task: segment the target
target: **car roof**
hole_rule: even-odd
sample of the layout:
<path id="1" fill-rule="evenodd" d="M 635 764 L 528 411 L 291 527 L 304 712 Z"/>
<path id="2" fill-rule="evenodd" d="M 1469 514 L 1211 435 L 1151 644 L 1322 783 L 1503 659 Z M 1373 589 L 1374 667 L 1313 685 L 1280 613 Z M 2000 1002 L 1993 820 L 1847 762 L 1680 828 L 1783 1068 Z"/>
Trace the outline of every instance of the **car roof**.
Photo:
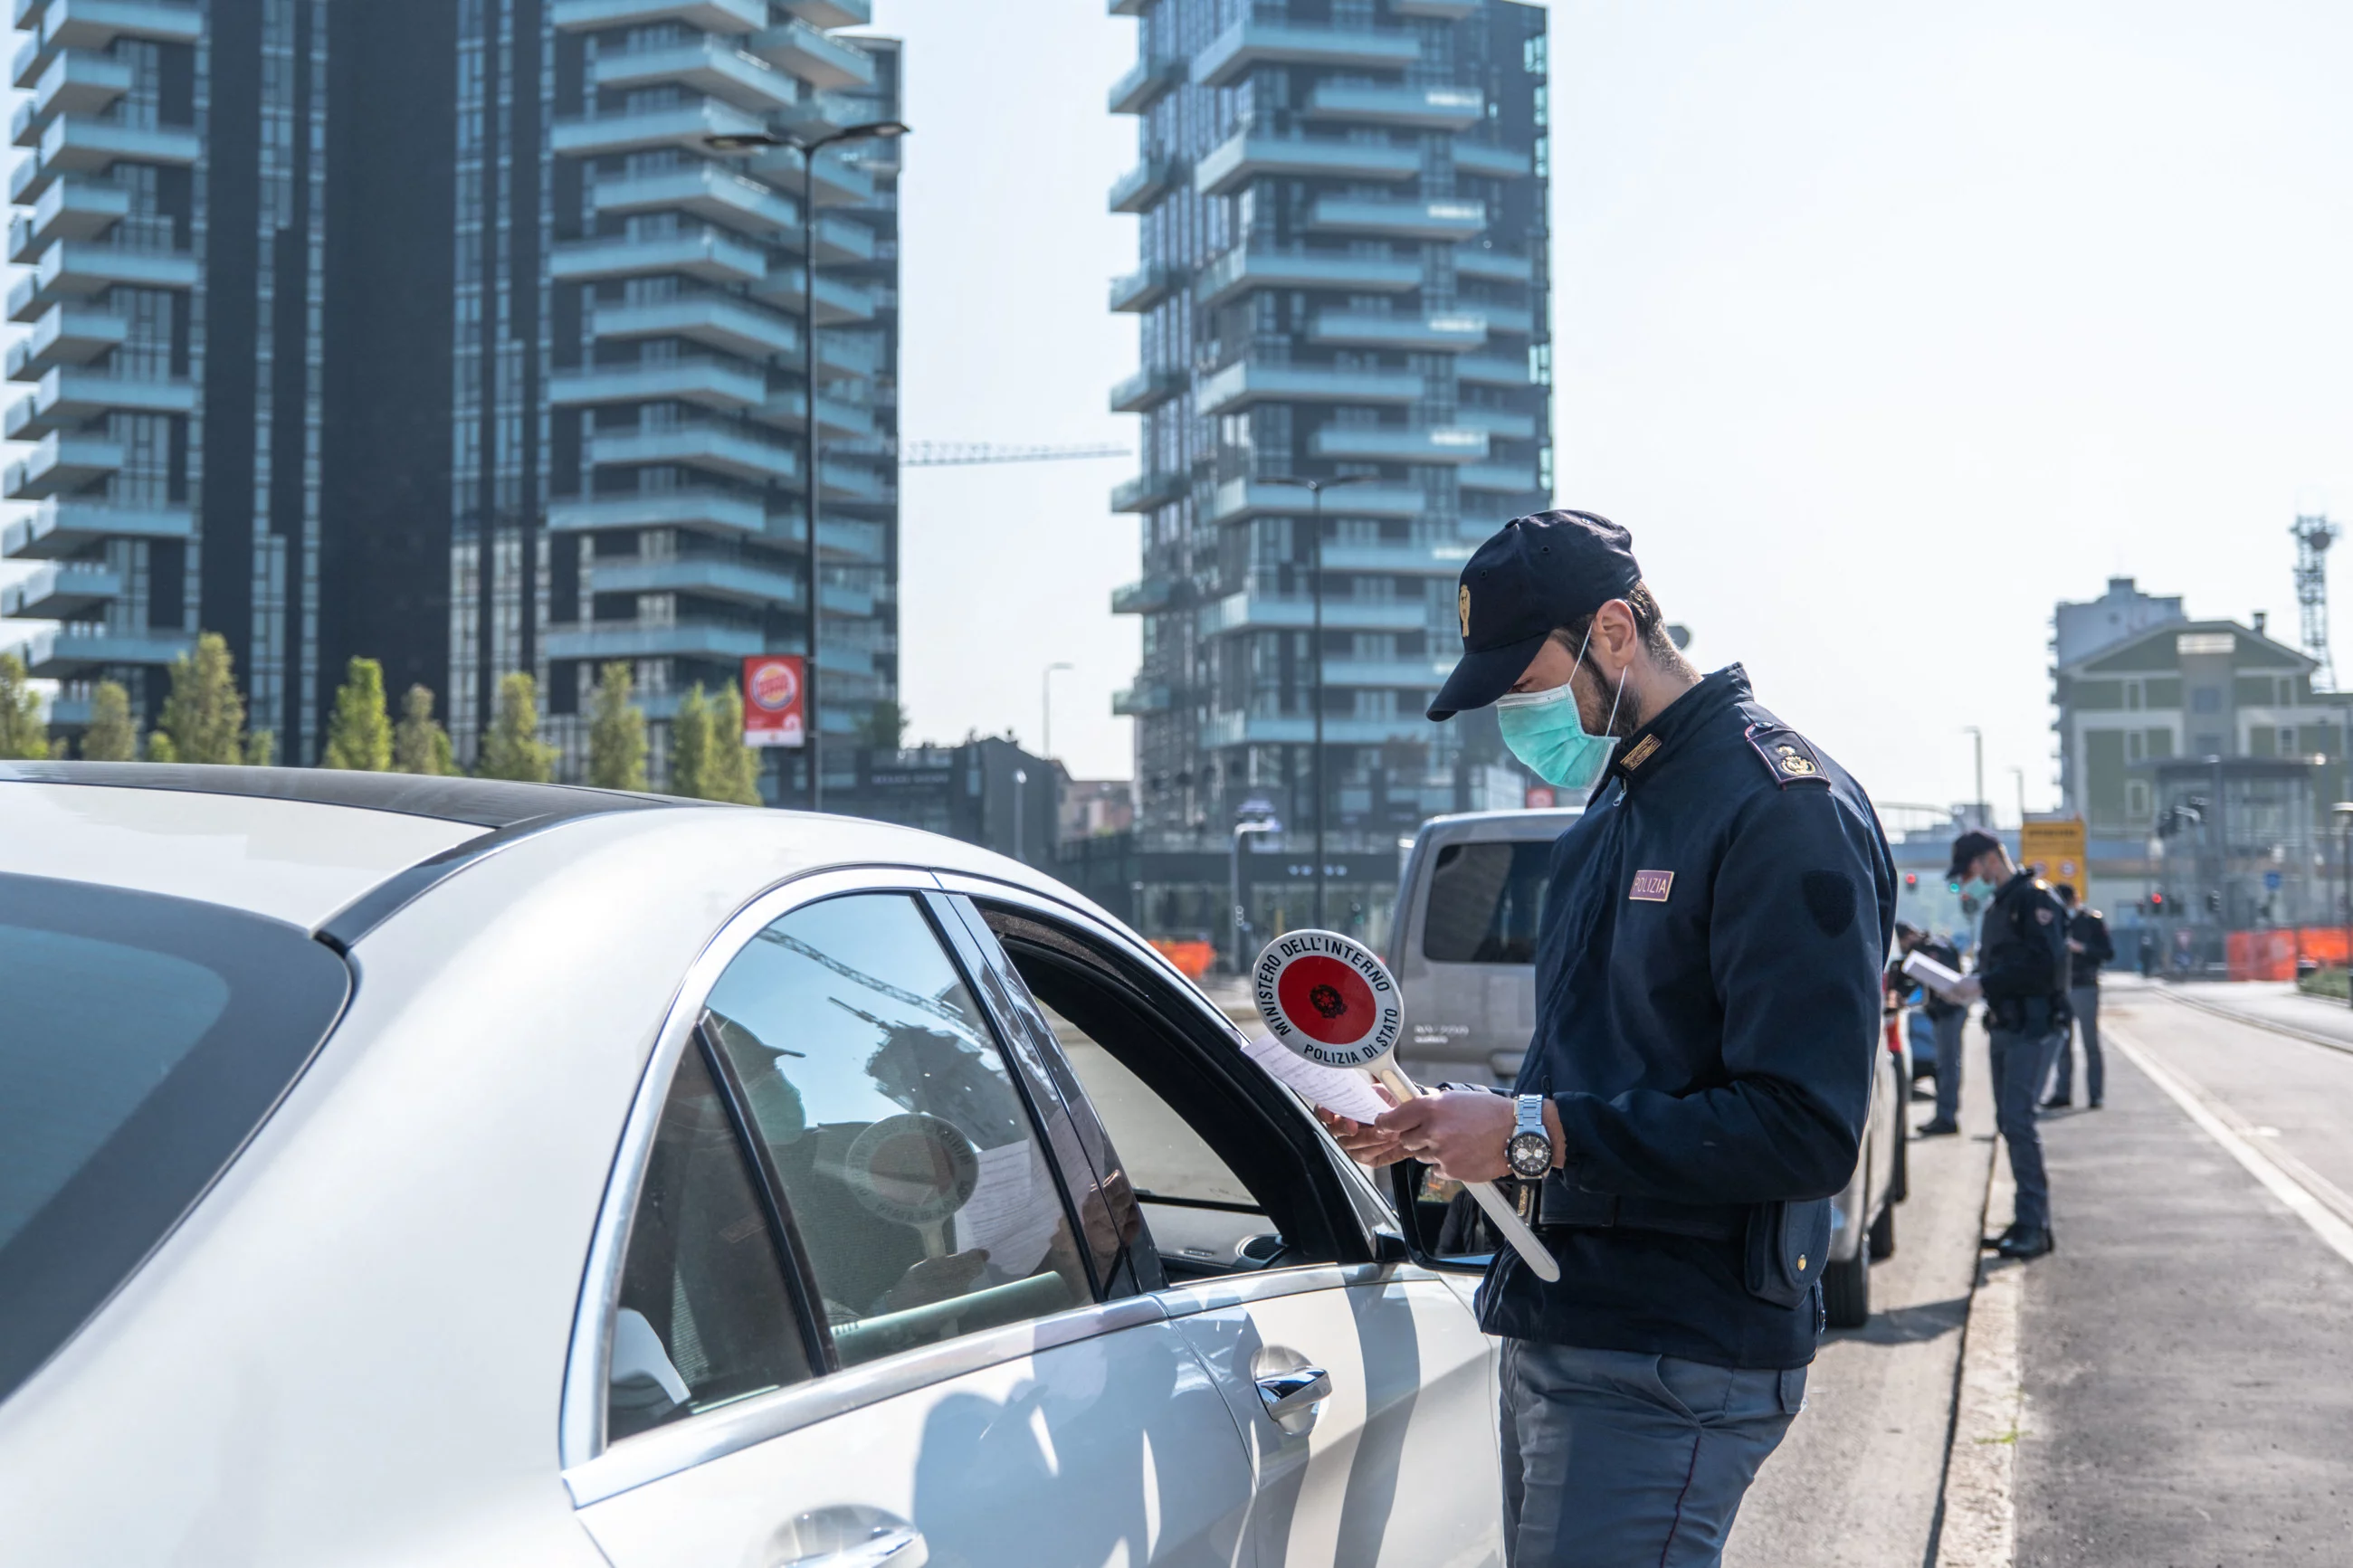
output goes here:
<path id="1" fill-rule="evenodd" d="M 1557 837 L 1584 814 L 1581 806 L 1546 808 L 1521 808 L 1444 815 L 1426 819 L 1419 833 L 1423 839 L 1441 838 L 1453 842 L 1489 837 L 1500 839 L 1533 839 Z"/>
<path id="2" fill-rule="evenodd" d="M 33 762 L 0 762 L 0 783 L 27 782 L 164 791 L 308 803 L 420 816 L 497 830 L 524 823 L 643 808 L 702 805 L 663 795 L 561 784 L 324 769 L 122 763 Z"/>

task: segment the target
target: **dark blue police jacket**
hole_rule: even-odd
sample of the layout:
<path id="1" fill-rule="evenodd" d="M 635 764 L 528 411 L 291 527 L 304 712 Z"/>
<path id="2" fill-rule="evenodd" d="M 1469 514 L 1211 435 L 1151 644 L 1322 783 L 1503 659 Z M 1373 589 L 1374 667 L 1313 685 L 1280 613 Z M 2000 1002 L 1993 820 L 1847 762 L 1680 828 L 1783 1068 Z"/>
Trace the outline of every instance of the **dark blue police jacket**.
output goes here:
<path id="1" fill-rule="evenodd" d="M 1881 970 L 1889 949 L 1895 900 L 1893 862 L 1869 798 L 1841 768 L 1752 700 L 1746 673 L 1736 665 L 1711 675 L 1619 745 L 1592 805 L 1555 846 L 1536 957 L 1537 1025 L 1515 1091 L 1552 1096 L 1565 1129 L 1566 1166 L 1544 1183 L 1538 1227 L 1561 1263 L 1561 1280 L 1546 1286 L 1504 1248 L 1481 1290 L 1482 1326 L 1498 1335 L 1757 1368 L 1791 1368 L 1811 1361 L 1820 1325 L 1819 1277 L 1827 1254 L 1830 1203 L 1855 1170 L 1880 1046 Z"/>

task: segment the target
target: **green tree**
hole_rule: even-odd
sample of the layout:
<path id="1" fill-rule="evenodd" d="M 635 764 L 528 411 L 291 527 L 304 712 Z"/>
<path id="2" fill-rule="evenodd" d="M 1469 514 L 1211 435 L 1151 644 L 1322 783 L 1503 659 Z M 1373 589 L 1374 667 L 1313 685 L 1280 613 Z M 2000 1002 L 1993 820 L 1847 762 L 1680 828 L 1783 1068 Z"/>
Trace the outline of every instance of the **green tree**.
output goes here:
<path id="1" fill-rule="evenodd" d="M 591 721 L 588 745 L 588 783 L 598 787 L 639 791 L 646 789 L 648 741 L 644 713 L 631 701 L 633 682 L 629 664 L 617 659 L 604 664 L 591 698 Z"/>
<path id="2" fill-rule="evenodd" d="M 248 766 L 267 767 L 275 765 L 277 759 L 277 744 L 275 731 L 269 730 L 255 730 L 248 735 L 244 750 L 243 761 Z"/>
<path id="3" fill-rule="evenodd" d="M 159 763 L 174 763 L 180 761 L 176 748 L 168 733 L 159 729 L 149 732 L 146 738 L 146 754 L 148 762 Z"/>
<path id="4" fill-rule="evenodd" d="M 394 731 L 391 765 L 394 772 L 452 777 L 459 773 L 449 737 L 442 725 L 433 717 L 435 693 L 421 684 L 413 684 L 404 696 L 402 716 Z"/>
<path id="5" fill-rule="evenodd" d="M 233 661 L 224 638 L 218 633 L 200 633 L 195 650 L 175 659 L 171 668 L 171 686 L 150 744 L 153 758 L 158 740 L 164 743 L 164 759 L 191 763 L 234 764 L 246 760 L 245 705 L 235 686 Z"/>
<path id="6" fill-rule="evenodd" d="M 331 717 L 322 765 L 331 769 L 383 772 L 391 770 L 393 756 L 393 727 L 387 715 L 381 664 L 376 659 L 355 657 L 348 660 L 346 680 L 337 690 L 334 710 Z"/>
<path id="7" fill-rule="evenodd" d="M 478 772 L 484 778 L 543 783 L 551 781 L 556 750 L 538 739 L 539 720 L 535 680 L 529 673 L 517 671 L 501 678 L 492 724 L 481 742 Z"/>
<path id="8" fill-rule="evenodd" d="M 756 751 L 744 742 L 744 708 L 739 689 L 732 683 L 722 689 L 712 710 L 711 743 L 704 766 L 704 798 L 752 805 L 762 804 L 757 786 L 761 761 Z"/>
<path id="9" fill-rule="evenodd" d="M 703 687 L 697 682 L 683 700 L 670 730 L 670 793 L 681 797 L 711 799 L 707 780 L 712 737 L 712 711 Z"/>
<path id="10" fill-rule="evenodd" d="M 862 728 L 862 742 L 871 747 L 887 750 L 902 749 L 908 722 L 903 708 L 896 700 L 885 699 L 875 701 Z"/>
<path id="11" fill-rule="evenodd" d="M 42 719 L 39 695 L 29 688 L 26 666 L 16 652 L 0 653 L 0 759 L 46 760 L 50 754 L 50 745 Z"/>
<path id="12" fill-rule="evenodd" d="M 90 718 L 80 742 L 80 756 L 87 761 L 122 762 L 135 760 L 138 754 L 139 731 L 132 714 L 126 688 L 115 680 L 100 680 L 92 689 Z"/>

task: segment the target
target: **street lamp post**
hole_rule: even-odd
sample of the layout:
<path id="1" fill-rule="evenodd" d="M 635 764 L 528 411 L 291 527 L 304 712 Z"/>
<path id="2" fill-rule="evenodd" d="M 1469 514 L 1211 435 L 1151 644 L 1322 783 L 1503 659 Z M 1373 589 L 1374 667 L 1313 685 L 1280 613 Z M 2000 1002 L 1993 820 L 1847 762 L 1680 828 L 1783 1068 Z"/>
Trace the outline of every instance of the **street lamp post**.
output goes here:
<path id="1" fill-rule="evenodd" d="M 1978 826 L 1981 828 L 1989 826 L 1989 808 L 1985 799 L 1982 730 L 1979 726 L 1962 726 L 1962 731 L 1973 735 L 1975 750 L 1975 790 L 1973 800 L 1978 817 Z"/>
<path id="2" fill-rule="evenodd" d="M 2345 928 L 2348 945 L 2346 966 L 2349 1006 L 2353 1006 L 2353 800 L 2336 803 L 2331 811 L 2337 829 L 2339 854 L 2339 881 L 2347 904 L 2337 917 Z"/>
<path id="3" fill-rule="evenodd" d="M 818 386 L 816 370 L 816 310 L 814 288 L 818 224 L 814 193 L 814 166 L 817 154 L 828 145 L 858 140 L 893 139 L 908 134 L 910 128 L 899 121 L 883 121 L 848 126 L 820 137 L 807 140 L 764 132 L 706 136 L 705 145 L 721 153 L 746 153 L 768 147 L 792 147 L 800 153 L 802 170 L 803 285 L 803 354 L 805 412 L 805 500 L 806 553 L 803 581 L 807 633 L 803 690 L 809 777 L 807 798 L 811 811 L 822 809 L 821 716 L 818 705 L 818 630 L 820 618 L 818 525 L 820 479 L 818 431 Z"/>
<path id="4" fill-rule="evenodd" d="M 1279 824 L 1267 821 L 1237 823 L 1232 831 L 1229 867 L 1229 892 L 1233 935 L 1233 962 L 1236 973 L 1248 973 L 1250 955 L 1245 945 L 1244 929 L 1247 923 L 1241 889 L 1240 868 L 1243 840 L 1246 837 L 1279 831 Z"/>
<path id="5" fill-rule="evenodd" d="M 1070 662 L 1057 661 L 1046 666 L 1041 677 L 1041 754 L 1050 760 L 1054 753 L 1050 743 L 1051 727 L 1051 676 L 1058 672 L 1073 671 L 1075 667 Z"/>
<path id="6" fill-rule="evenodd" d="M 1261 482 L 1307 489 L 1311 496 L 1312 536 L 1310 574 L 1313 612 L 1312 772 L 1314 793 L 1314 922 L 1320 928 L 1325 923 L 1325 851 L 1326 789 L 1324 771 L 1324 684 L 1322 495 L 1325 489 L 1369 482 L 1375 476 L 1342 474 L 1326 479 L 1265 475 Z"/>

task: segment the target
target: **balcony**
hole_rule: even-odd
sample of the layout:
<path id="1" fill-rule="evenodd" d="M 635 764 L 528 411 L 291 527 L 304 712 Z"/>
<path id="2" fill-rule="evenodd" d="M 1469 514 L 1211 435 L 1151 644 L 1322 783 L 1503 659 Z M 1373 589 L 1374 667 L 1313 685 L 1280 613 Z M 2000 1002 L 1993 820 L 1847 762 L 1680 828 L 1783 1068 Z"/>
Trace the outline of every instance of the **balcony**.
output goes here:
<path id="1" fill-rule="evenodd" d="M 1351 658 L 1334 658 L 1326 656 L 1323 675 L 1326 687 L 1352 689 L 1395 689 L 1432 690 L 1440 686 L 1453 667 L 1454 659 L 1396 658 L 1386 659 L 1358 659 Z"/>
<path id="2" fill-rule="evenodd" d="M 155 415 L 185 415 L 195 409 L 195 384 L 184 378 L 142 379 L 119 376 L 76 367 L 58 367 L 43 374 L 34 393 L 7 408 L 5 424 L 6 440 L 34 440 L 50 432 L 77 428 L 95 417 L 111 411 Z"/>
<path id="3" fill-rule="evenodd" d="M 596 593 L 681 593 L 750 605 L 799 606 L 804 604 L 799 571 L 792 565 L 749 561 L 737 557 L 691 554 L 661 558 L 637 556 L 599 557 L 594 565 L 593 583 Z"/>
<path id="4" fill-rule="evenodd" d="M 1197 401 L 1198 411 L 1205 416 L 1227 413 L 1261 401 L 1388 405 L 1410 405 L 1425 394 L 1423 378 L 1416 373 L 1390 370 L 1340 369 L 1329 366 L 1263 363 L 1245 361 L 1225 367 L 1201 382 Z"/>
<path id="5" fill-rule="evenodd" d="M 1326 571 L 1405 575 L 1440 576 L 1450 580 L 1456 577 L 1474 549 L 1471 543 L 1436 543 L 1394 542 L 1352 543 L 1331 540 L 1324 547 L 1324 567 Z"/>
<path id="6" fill-rule="evenodd" d="M 880 438 L 872 410 L 865 405 L 820 395 L 818 400 L 819 438 L 824 442 L 873 443 Z M 802 389 L 795 387 L 772 392 L 751 414 L 761 425 L 790 432 L 797 445 L 807 437 L 807 397 Z M 832 475 L 826 474 L 828 489 L 832 489 Z"/>
<path id="7" fill-rule="evenodd" d="M 1535 436 L 1535 420 L 1533 413 L 1465 405 L 1458 407 L 1455 423 L 1461 427 L 1482 431 L 1495 439 L 1533 439 Z"/>
<path id="8" fill-rule="evenodd" d="M 1401 69 L 1419 58 L 1419 43 L 1412 33 L 1245 21 L 1231 26 L 1194 58 L 1190 75 L 1195 84 L 1210 87 L 1232 87 L 1261 64 L 1316 66 L 1357 70 Z"/>
<path id="9" fill-rule="evenodd" d="M 167 666 L 193 652 L 193 634 L 153 631 L 117 632 L 97 625 L 86 630 L 72 623 L 57 631 L 30 637 L 20 647 L 29 673 L 39 679 L 74 679 L 89 677 L 111 666 Z"/>
<path id="10" fill-rule="evenodd" d="M 1441 465 L 1458 465 L 1484 460 L 1489 450 L 1486 433 L 1468 428 L 1327 425 L 1315 431 L 1310 443 L 1313 456 L 1334 459 Z"/>
<path id="11" fill-rule="evenodd" d="M 1483 0 L 1390 0 L 1390 11 L 1398 16 L 1460 22 L 1476 14 Z"/>
<path id="12" fill-rule="evenodd" d="M 88 298 L 119 286 L 164 289 L 192 289 L 198 275 L 195 258 L 186 252 L 128 247 L 95 242 L 62 242 L 43 252 L 29 276 L 20 279 L 11 290 L 8 301 L 11 319 L 25 322 L 47 311 L 53 304 L 65 300 Z"/>
<path id="13" fill-rule="evenodd" d="M 1419 148 L 1315 138 L 1262 136 L 1245 133 L 1230 138 L 1199 159 L 1192 178 L 1197 194 L 1225 196 L 1242 189 L 1257 177 L 1325 177 L 1358 181 L 1411 181 L 1420 174 L 1422 160 Z"/>
<path id="14" fill-rule="evenodd" d="M 881 373 L 883 361 L 883 342 L 880 332 L 851 330 L 838 331 L 820 331 L 818 335 L 818 358 L 820 370 L 868 379 Z"/>
<path id="15" fill-rule="evenodd" d="M 874 231 L 864 223 L 847 217 L 822 216 L 816 226 L 817 260 L 821 267 L 871 260 L 878 252 Z M 797 227 L 777 235 L 777 243 L 797 253 L 803 244 L 806 231 Z"/>
<path id="16" fill-rule="evenodd" d="M 12 141 L 19 147 L 34 148 L 49 123 L 59 115 L 92 115 L 100 112 L 132 89 L 132 71 L 129 61 L 73 50 L 53 58 L 33 88 L 31 96 L 17 108 L 12 125 Z"/>
<path id="17" fill-rule="evenodd" d="M 596 431 L 590 441 L 591 462 L 600 467 L 665 465 L 694 468 L 748 483 L 791 483 L 798 479 L 798 457 L 793 447 L 775 442 L 744 426 L 697 423 L 684 423 L 666 428 Z"/>
<path id="18" fill-rule="evenodd" d="M 43 248 L 58 240 L 93 240 L 130 214 L 130 191 L 118 185 L 68 179 L 52 184 L 35 205 L 31 214 L 16 216 L 11 221 L 9 259 L 19 264 L 34 265 Z"/>
<path id="19" fill-rule="evenodd" d="M 768 276 L 765 250 L 716 229 L 631 238 L 625 235 L 558 244 L 551 262 L 551 274 L 557 281 L 587 282 L 656 275 L 679 275 L 713 283 L 755 283 Z"/>
<path id="20" fill-rule="evenodd" d="M 1115 213 L 1142 214 L 1172 190 L 1182 174 L 1182 164 L 1176 160 L 1157 156 L 1150 157 L 1127 173 L 1111 187 L 1108 197 L 1109 210 Z"/>
<path id="21" fill-rule="evenodd" d="M 1110 597 L 1113 614 L 1149 614 L 1181 606 L 1189 597 L 1188 584 L 1166 575 L 1155 575 L 1115 588 Z"/>
<path id="22" fill-rule="evenodd" d="M 1182 498 L 1190 482 L 1183 473 L 1169 471 L 1150 471 L 1118 485 L 1112 493 L 1110 509 L 1115 512 L 1144 513 Z"/>
<path id="23" fill-rule="evenodd" d="M 1198 731 L 1198 743 L 1208 749 L 1271 744 L 1307 745 L 1313 742 L 1315 728 L 1310 715 L 1277 716 L 1225 712 L 1202 724 Z M 1326 745 L 1377 745 L 1393 740 L 1427 741 L 1430 725 L 1419 710 L 1405 710 L 1383 719 L 1326 716 L 1323 729 Z"/>
<path id="24" fill-rule="evenodd" d="M 1424 272 L 1419 259 L 1384 256 L 1363 256 L 1336 251 L 1251 249 L 1229 251 L 1204 268 L 1194 289 L 1197 304 L 1213 308 L 1252 288 L 1324 289 L 1355 294 L 1406 292 L 1421 286 Z"/>
<path id="25" fill-rule="evenodd" d="M 816 206 L 871 206 L 877 199 L 872 174 L 845 148 L 837 147 L 819 153 L 815 163 L 813 198 Z M 770 149 L 755 154 L 745 165 L 751 173 L 784 190 L 799 192 L 805 180 L 801 156 L 795 149 Z"/>
<path id="26" fill-rule="evenodd" d="M 607 622 L 558 623 L 548 626 L 543 646 L 550 660 L 603 660 L 684 657 L 731 660 L 766 651 L 764 634 L 757 627 L 701 622 L 652 623 L 630 619 Z"/>
<path id="27" fill-rule="evenodd" d="M 1464 356 L 1457 362 L 1457 378 L 1464 384 L 1515 388 L 1533 384 L 1526 359 L 1515 356 L 1474 354 Z"/>
<path id="28" fill-rule="evenodd" d="M 765 505 L 760 498 L 725 491 L 687 489 L 557 500 L 550 506 L 548 526 L 551 531 L 580 533 L 652 528 L 678 528 L 713 534 L 756 535 L 766 531 Z"/>
<path id="29" fill-rule="evenodd" d="M 583 32 L 643 26 L 675 21 L 712 33 L 743 36 L 765 26 L 768 18 L 767 0 L 554 0 L 551 20 L 558 31 Z"/>
<path id="30" fill-rule="evenodd" d="M 1488 221 L 1484 203 L 1453 198 L 1423 199 L 1324 196 L 1314 202 L 1311 222 L 1315 228 L 1407 239 L 1435 240 L 1472 238 L 1483 232 Z"/>
<path id="31" fill-rule="evenodd" d="M 1309 491 L 1300 487 L 1237 479 L 1219 483 L 1214 494 L 1212 521 L 1222 523 L 1256 516 L 1305 516 L 1314 510 Z M 1428 500 L 1418 487 L 1366 484 L 1334 491 L 1324 505 L 1330 514 L 1373 518 L 1419 518 L 1427 510 Z"/>
<path id="32" fill-rule="evenodd" d="M 1187 79 L 1190 64 L 1182 58 L 1166 59 L 1141 59 L 1110 89 L 1107 98 L 1109 111 L 1115 114 L 1143 114 L 1166 93 Z"/>
<path id="33" fill-rule="evenodd" d="M 551 401 L 555 406 L 576 407 L 662 400 L 686 403 L 703 408 L 732 413 L 760 405 L 769 395 L 765 375 L 757 370 L 709 359 L 677 359 L 579 368 L 555 372 L 550 382 Z"/>
<path id="34" fill-rule="evenodd" d="M 1457 173 L 1482 177 L 1503 179 L 1525 177 L 1533 173 L 1531 153 L 1466 141 L 1456 141 L 1451 150 Z"/>
<path id="35" fill-rule="evenodd" d="M 717 294 L 700 294 L 667 300 L 638 304 L 599 304 L 595 307 L 592 330 L 599 340 L 626 341 L 673 336 L 753 360 L 802 353 L 799 322 L 737 298 Z"/>
<path id="36" fill-rule="evenodd" d="M 41 439 L 23 461 L 8 465 L 0 489 L 9 500 L 43 500 L 80 489 L 91 482 L 120 470 L 125 460 L 122 446 L 101 437 L 53 433 Z"/>
<path id="37" fill-rule="evenodd" d="M 194 130 L 170 126 L 142 127 L 71 114 L 54 121 L 41 133 L 37 151 L 21 163 L 11 177 L 11 199 L 18 205 L 33 205 L 55 180 L 68 174 L 99 174 L 121 162 L 170 166 L 191 166 L 197 161 L 202 146 Z"/>
<path id="38" fill-rule="evenodd" d="M 121 345 L 128 339 L 128 319 L 97 308 L 58 303 L 41 314 L 30 331 L 9 347 L 6 363 L 7 379 L 35 382 L 57 365 L 85 363 Z"/>
<path id="39" fill-rule="evenodd" d="M 707 139 L 713 136 L 759 134 L 766 130 L 761 118 L 718 100 L 705 99 L 699 102 L 610 113 L 566 117 L 555 121 L 550 145 L 558 155 L 583 157 L 617 156 L 635 152 L 671 148 L 697 154 L 708 154 Z"/>
<path id="40" fill-rule="evenodd" d="M 823 501 L 884 506 L 892 500 L 892 486 L 871 468 L 849 465 L 829 458 L 821 465 L 820 494 Z"/>
<path id="41" fill-rule="evenodd" d="M 1165 685 L 1140 685 L 1113 693 L 1112 709 L 1114 715 L 1131 717 L 1168 712 L 1175 707 L 1173 692 Z"/>
<path id="42" fill-rule="evenodd" d="M 1532 335 L 1534 328 L 1534 315 L 1525 306 L 1501 304 L 1475 299 L 1459 300 L 1460 308 L 1466 312 L 1474 313 L 1484 319 L 1491 331 L 1521 336 Z"/>
<path id="43" fill-rule="evenodd" d="M 848 41 L 836 39 L 805 22 L 797 20 L 755 33 L 744 47 L 761 58 L 820 89 L 867 89 L 874 82 L 874 58 Z"/>
<path id="44" fill-rule="evenodd" d="M 1110 411 L 1116 413 L 1144 413 L 1182 394 L 1189 382 L 1187 372 L 1161 368 L 1144 371 L 1119 383 L 1112 390 L 1109 399 Z"/>
<path id="45" fill-rule="evenodd" d="M 879 307 L 873 290 L 855 281 L 819 271 L 815 278 L 815 323 L 821 328 L 872 320 Z M 801 267 L 783 266 L 754 289 L 754 296 L 798 314 L 806 314 Z"/>
<path id="46" fill-rule="evenodd" d="M 1324 80 L 1314 85 L 1303 114 L 1309 119 L 1419 130 L 1460 130 L 1482 121 L 1485 110 L 1484 97 L 1478 89 L 1454 87 L 1361 86 Z"/>
<path id="47" fill-rule="evenodd" d="M 778 0 L 779 7 L 794 16 L 822 29 L 871 25 L 871 0 Z"/>
<path id="48" fill-rule="evenodd" d="M 23 619 L 64 620 L 87 616 L 100 606 L 122 595 L 122 576 L 100 562 L 67 561 L 41 566 L 9 587 L 0 588 L 0 617 Z"/>
<path id="49" fill-rule="evenodd" d="M 793 107 L 801 97 L 797 81 L 720 37 L 706 35 L 691 40 L 598 52 L 592 73 L 596 88 L 619 90 L 659 85 L 673 85 L 724 101 L 747 112 L 767 114 Z"/>
<path id="50" fill-rule="evenodd" d="M 1185 269 L 1162 263 L 1153 263 L 1132 273 L 1112 279 L 1109 289 L 1109 307 L 1113 311 L 1143 312 L 1168 299 L 1179 289 L 1187 275 Z"/>
<path id="51" fill-rule="evenodd" d="M 203 35 L 203 18 L 194 0 L 54 0 L 40 15 L 37 35 L 28 37 L 16 57 L 13 82 L 18 88 L 34 89 L 61 50 L 77 49 L 102 52 L 119 37 L 166 43 L 195 44 Z"/>
<path id="52" fill-rule="evenodd" d="M 1495 282 L 1527 284 L 1534 279 L 1534 264 L 1532 258 L 1482 247 L 1467 246 L 1457 248 L 1454 258 L 1457 276 L 1462 279 Z"/>
<path id="53" fill-rule="evenodd" d="M 677 212 L 739 232 L 763 237 L 800 227 L 798 203 L 764 184 L 716 164 L 705 163 L 691 167 L 648 174 L 596 178 L 592 194 L 597 213 L 619 216 L 657 211 Z"/>
<path id="54" fill-rule="evenodd" d="M 1482 345 L 1487 336 L 1487 321 L 1479 315 L 1457 312 L 1423 315 L 1388 315 L 1366 311 L 1325 310 L 1314 316 L 1310 339 L 1316 343 L 1430 353 L 1461 353 Z"/>
<path id="55" fill-rule="evenodd" d="M 1538 488 L 1537 476 L 1534 465 L 1505 463 L 1487 463 L 1466 467 L 1461 471 L 1460 483 L 1462 489 L 1513 493 L 1535 492 Z"/>
<path id="56" fill-rule="evenodd" d="M 1197 615 L 1198 634 L 1209 637 L 1255 629 L 1304 629 L 1314 626 L 1314 605 L 1307 595 L 1282 596 L 1240 592 L 1203 605 Z M 1428 618 L 1428 608 L 1421 598 L 1375 600 L 1326 593 L 1322 616 L 1326 628 L 1343 630 L 1403 631 L 1422 629 Z"/>
<path id="57" fill-rule="evenodd" d="M 72 556 L 114 539 L 186 541 L 195 536 L 195 517 L 188 507 L 136 508 L 114 506 L 102 500 L 53 497 L 0 531 L 0 557 L 46 559 Z"/>

